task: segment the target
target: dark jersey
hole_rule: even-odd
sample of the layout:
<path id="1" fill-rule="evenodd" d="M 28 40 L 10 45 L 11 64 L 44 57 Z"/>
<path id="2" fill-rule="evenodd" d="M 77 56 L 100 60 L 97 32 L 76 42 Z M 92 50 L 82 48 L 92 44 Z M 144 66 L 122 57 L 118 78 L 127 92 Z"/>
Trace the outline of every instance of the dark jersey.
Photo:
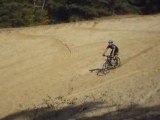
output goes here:
<path id="1" fill-rule="evenodd" d="M 117 53 L 119 50 L 117 46 L 113 44 L 111 45 L 109 45 L 106 47 L 112 49 L 113 52 L 114 48 Z"/>

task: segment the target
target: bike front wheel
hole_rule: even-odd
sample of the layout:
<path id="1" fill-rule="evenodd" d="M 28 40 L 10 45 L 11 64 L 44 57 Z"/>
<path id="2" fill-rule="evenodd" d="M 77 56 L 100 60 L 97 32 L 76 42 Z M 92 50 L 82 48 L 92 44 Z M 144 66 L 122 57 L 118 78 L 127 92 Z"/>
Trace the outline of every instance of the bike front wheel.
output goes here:
<path id="1" fill-rule="evenodd" d="M 107 61 L 103 64 L 103 65 L 101 69 L 97 72 L 97 75 L 101 76 L 102 75 L 107 75 L 105 74 L 109 73 L 109 65 Z"/>
<path id="2" fill-rule="evenodd" d="M 100 72 L 101 73 L 105 75 L 108 73 L 109 73 L 109 67 L 108 69 L 109 66 L 107 62 L 105 63 L 104 63 Z"/>

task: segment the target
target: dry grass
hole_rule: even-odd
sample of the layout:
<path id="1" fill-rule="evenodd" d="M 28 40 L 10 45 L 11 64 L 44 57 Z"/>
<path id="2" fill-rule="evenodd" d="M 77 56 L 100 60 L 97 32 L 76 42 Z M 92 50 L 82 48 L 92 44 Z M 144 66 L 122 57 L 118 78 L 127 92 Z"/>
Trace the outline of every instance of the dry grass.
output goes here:
<path id="1" fill-rule="evenodd" d="M 133 106 L 135 110 L 154 109 L 159 105 L 160 88 L 160 84 L 159 80 L 160 76 L 160 54 L 160 15 L 155 15 L 153 16 L 143 16 L 116 18 L 82 22 L 78 23 L 64 24 L 52 26 L 45 26 L 25 28 L 15 29 L 4 29 L 0 30 L 0 85 L 0 118 L 22 110 L 24 114 L 32 112 L 36 109 L 41 110 L 46 113 L 46 109 L 42 108 L 50 108 L 52 112 L 58 111 L 58 113 L 64 113 L 62 117 L 64 118 L 68 110 L 72 112 L 66 118 L 72 118 L 95 119 L 100 117 L 93 117 L 96 116 L 106 117 L 109 113 L 116 114 L 116 117 L 124 113 L 120 111 L 124 108 L 124 109 L 128 110 L 128 106 Z M 104 61 L 102 54 L 106 46 L 106 43 L 109 39 L 113 39 L 120 48 L 120 56 L 122 64 L 120 68 L 113 70 L 105 76 L 98 76 L 94 73 L 90 73 L 88 70 L 100 68 Z M 80 115 L 73 111 L 79 110 L 82 111 Z M 104 103 L 99 107 L 98 101 Z M 88 102 L 90 107 L 81 107 L 84 106 L 88 106 Z M 64 96 L 62 97 L 55 98 L 58 96 Z M 105 107 L 107 106 L 115 106 L 113 107 Z M 30 107 L 28 111 L 24 111 Z M 135 105 L 140 106 L 135 108 Z M 91 111 L 90 108 L 94 108 Z M 57 118 L 60 118 L 59 114 Z M 34 103 L 35 109 L 33 106 Z"/>

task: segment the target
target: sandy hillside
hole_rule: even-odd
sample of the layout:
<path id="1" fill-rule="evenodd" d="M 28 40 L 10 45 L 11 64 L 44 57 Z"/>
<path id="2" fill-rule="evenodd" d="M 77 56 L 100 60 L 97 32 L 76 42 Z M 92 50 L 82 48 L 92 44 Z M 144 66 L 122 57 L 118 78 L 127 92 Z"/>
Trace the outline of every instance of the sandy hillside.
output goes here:
<path id="1" fill-rule="evenodd" d="M 41 105 L 45 99 L 49 98 L 55 100 L 56 97 L 64 99 L 57 105 L 62 107 L 59 111 L 60 115 L 57 115 L 55 119 L 61 119 L 68 120 L 71 118 L 86 120 L 101 120 L 109 118 L 118 119 L 114 117 L 124 116 L 120 119 L 125 119 L 129 120 L 134 117 L 143 117 L 150 114 L 156 118 L 160 115 L 160 34 L 160 15 L 154 15 L 152 16 L 134 16 L 114 17 L 109 19 L 105 19 L 75 23 L 27 28 L 11 29 L 4 29 L 0 30 L 0 119 L 5 120 L 19 120 L 28 118 L 27 114 L 34 111 L 33 106 Z M 118 69 L 110 71 L 110 73 L 105 76 L 97 76 L 95 70 L 92 74 L 90 71 L 101 67 L 105 59 L 102 54 L 106 46 L 106 42 L 110 39 L 113 39 L 120 49 L 120 56 L 122 64 Z M 117 109 L 121 109 L 130 105 L 136 106 L 133 111 L 135 113 L 129 113 L 129 117 L 117 112 Z M 68 108 L 66 104 L 62 101 L 74 101 L 74 107 Z M 20 112 L 27 109 L 31 109 L 27 112 Z M 38 116 L 36 120 L 43 118 Z M 68 111 L 71 114 L 67 114 Z M 138 114 L 142 112 L 144 114 Z M 83 107 L 84 105 L 88 107 Z"/>

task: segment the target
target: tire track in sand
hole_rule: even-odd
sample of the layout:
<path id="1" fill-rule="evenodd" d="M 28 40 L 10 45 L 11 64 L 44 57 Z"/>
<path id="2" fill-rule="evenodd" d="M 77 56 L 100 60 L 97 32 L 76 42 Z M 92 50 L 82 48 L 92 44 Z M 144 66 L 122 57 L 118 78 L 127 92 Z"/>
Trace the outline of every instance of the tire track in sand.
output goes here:
<path id="1" fill-rule="evenodd" d="M 81 95 L 85 93 L 88 93 L 95 90 L 95 89 L 100 88 L 105 85 L 116 81 L 119 80 L 117 81 L 122 80 L 124 80 L 124 78 L 134 75 L 142 71 L 138 70 L 124 75 L 122 75 L 121 76 L 108 80 L 110 81 L 106 81 L 104 84 L 104 82 L 97 85 L 91 88 L 83 90 L 83 93 L 82 91 L 74 93 L 68 96 L 69 97 L 73 96 L 77 96 Z"/>
<path id="2" fill-rule="evenodd" d="M 123 61 L 125 62 L 122 62 L 122 65 L 124 65 L 131 61 L 132 60 L 137 58 L 143 54 L 144 54 L 150 51 L 159 46 L 159 44 L 156 44 L 156 45 L 149 47 L 134 55 Z"/>

